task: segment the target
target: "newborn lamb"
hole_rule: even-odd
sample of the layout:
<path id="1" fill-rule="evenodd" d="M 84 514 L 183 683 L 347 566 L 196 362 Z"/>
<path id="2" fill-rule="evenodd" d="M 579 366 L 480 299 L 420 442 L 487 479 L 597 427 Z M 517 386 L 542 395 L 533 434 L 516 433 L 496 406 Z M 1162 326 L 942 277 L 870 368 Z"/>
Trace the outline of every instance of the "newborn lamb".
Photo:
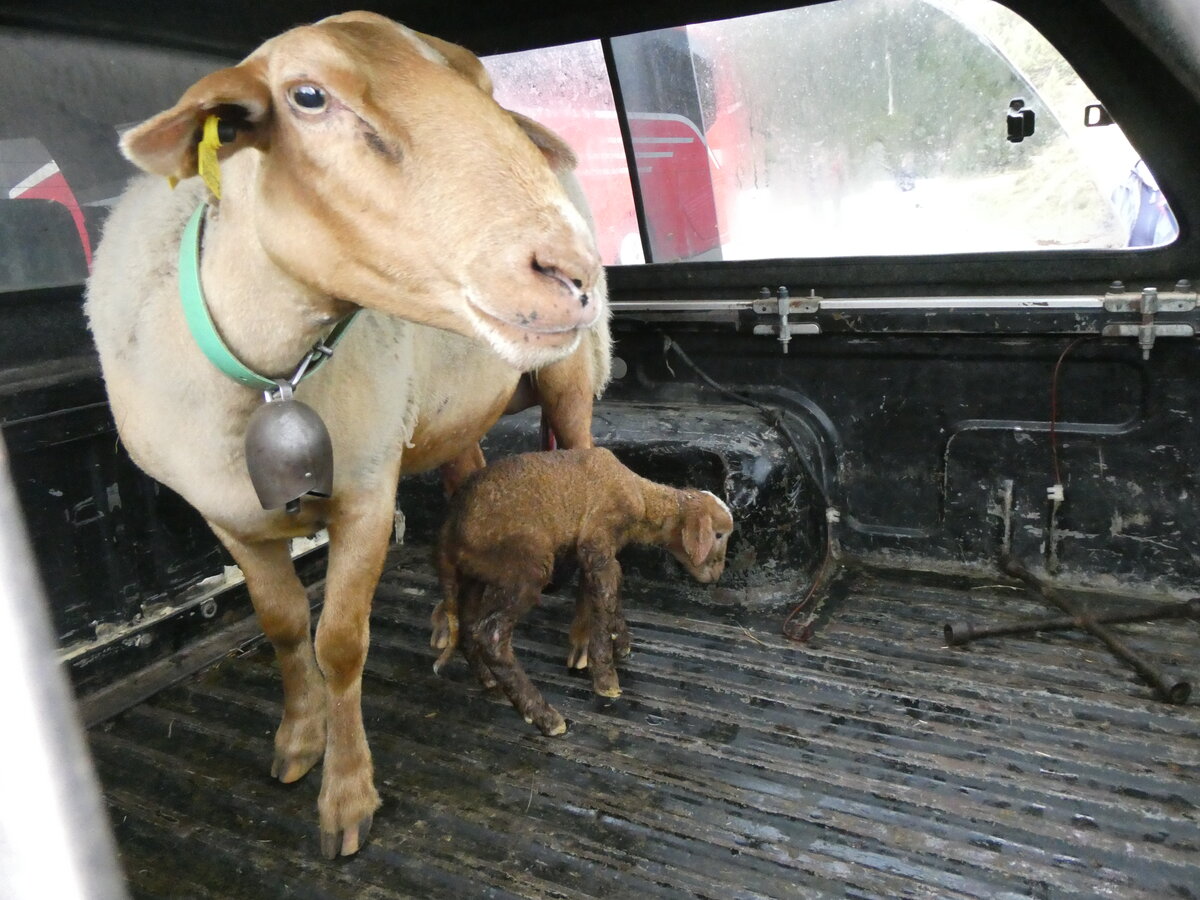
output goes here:
<path id="1" fill-rule="evenodd" d="M 444 597 L 433 615 L 433 647 L 443 650 L 434 667 L 439 672 L 460 643 L 468 663 L 486 689 L 499 685 L 523 718 L 549 736 L 564 733 L 567 723 L 532 684 L 512 653 L 511 636 L 516 623 L 536 602 L 551 577 L 557 554 L 574 554 L 580 566 L 580 592 L 571 631 L 569 666 L 591 669 L 595 692 L 608 698 L 620 695 L 612 654 L 628 655 L 631 641 L 618 596 L 621 571 L 615 555 L 628 543 L 663 545 L 698 582 L 712 582 L 721 576 L 733 520 L 728 506 L 710 492 L 664 486 L 635 475 L 604 448 L 532 453 L 506 458 L 473 474 L 453 497 L 434 557 Z"/>

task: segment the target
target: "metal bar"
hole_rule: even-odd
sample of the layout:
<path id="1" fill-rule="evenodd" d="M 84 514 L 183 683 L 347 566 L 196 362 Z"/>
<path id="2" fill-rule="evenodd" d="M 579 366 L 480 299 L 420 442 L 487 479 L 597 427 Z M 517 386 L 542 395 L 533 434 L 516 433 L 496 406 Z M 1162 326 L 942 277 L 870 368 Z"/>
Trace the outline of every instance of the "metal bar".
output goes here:
<path id="1" fill-rule="evenodd" d="M 1084 627 L 1079 619 L 1073 616 L 1066 616 L 1021 622 L 998 626 L 977 627 L 969 621 L 945 624 L 944 631 L 947 642 L 950 646 L 960 646 L 971 641 L 989 637 L 1014 636 L 1046 631 L 1064 631 Z M 1187 602 L 1162 604 L 1150 607 L 1138 612 L 1117 612 L 1095 615 L 1091 618 L 1095 623 L 1107 625 L 1141 623 L 1153 621 L 1190 618 L 1200 620 L 1200 598 L 1193 598 Z"/>
<path id="2" fill-rule="evenodd" d="M 669 301 L 612 301 L 610 305 L 614 311 L 638 312 L 643 311 L 670 312 L 675 311 L 711 311 L 715 312 L 749 310 L 753 308 L 754 300 L 691 300 Z"/>
<path id="3" fill-rule="evenodd" d="M 637 173 L 637 156 L 629 122 L 629 115 L 626 108 L 612 41 L 611 37 L 602 37 L 601 43 L 604 60 L 614 101 L 615 110 L 629 174 L 635 215 L 637 220 L 644 261 L 649 262 L 653 261 L 649 228 L 639 179 Z"/>
<path id="4" fill-rule="evenodd" d="M 820 301 L 820 311 L 927 310 L 985 310 L 995 312 L 1026 312 L 1040 310 L 1105 312 L 1106 299 L 1115 295 L 1076 295 L 1060 296 L 1013 295 L 988 297 L 974 296 L 932 297 L 875 297 L 831 298 L 823 295 Z M 613 300 L 611 306 L 616 311 L 669 311 L 682 309 L 701 310 L 752 309 L 755 299 L 743 299 L 632 301 Z M 1159 297 L 1175 297 L 1173 293 L 1161 292 Z M 805 298 L 797 292 L 795 299 L 802 302 Z M 1134 318 L 1130 324 L 1138 324 Z"/>
<path id="5" fill-rule="evenodd" d="M 1190 695 L 1191 683 L 1153 665 L 1126 645 L 1095 619 L 1087 610 L 1049 586 L 1045 585 L 1014 557 L 1006 555 L 1001 558 L 1001 568 L 1007 574 L 1023 582 L 1029 591 L 1078 621 L 1079 626 L 1104 643 L 1114 655 L 1134 669 L 1156 692 L 1163 701 L 1178 705 L 1186 702 Z"/>
<path id="6" fill-rule="evenodd" d="M 0 717 L 8 734 L 0 753 L 0 897 L 58 897 L 64 900 L 116 900 L 127 897 L 90 759 L 64 673 L 56 663 L 51 628 L 40 583 L 8 469 L 7 452 L 0 443 L 0 684 Z"/>

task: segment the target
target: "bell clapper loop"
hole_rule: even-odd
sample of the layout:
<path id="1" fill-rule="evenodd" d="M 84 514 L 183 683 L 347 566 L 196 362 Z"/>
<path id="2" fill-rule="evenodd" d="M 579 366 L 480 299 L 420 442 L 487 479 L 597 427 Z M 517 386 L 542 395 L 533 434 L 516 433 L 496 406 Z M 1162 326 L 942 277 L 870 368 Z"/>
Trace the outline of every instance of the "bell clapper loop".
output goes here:
<path id="1" fill-rule="evenodd" d="M 293 391 L 297 380 L 275 379 L 276 387 L 274 390 L 268 390 L 264 391 L 264 401 L 268 403 L 289 400 L 293 399 Z"/>

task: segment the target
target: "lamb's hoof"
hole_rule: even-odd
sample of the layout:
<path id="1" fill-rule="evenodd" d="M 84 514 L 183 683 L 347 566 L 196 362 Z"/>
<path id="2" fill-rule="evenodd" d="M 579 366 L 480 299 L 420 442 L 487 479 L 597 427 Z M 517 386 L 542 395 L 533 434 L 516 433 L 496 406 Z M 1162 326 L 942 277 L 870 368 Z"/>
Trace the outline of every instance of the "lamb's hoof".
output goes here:
<path id="1" fill-rule="evenodd" d="M 440 675 L 442 670 L 450 661 L 455 653 L 456 647 L 445 647 L 442 652 L 434 663 L 432 668 L 435 674 Z"/>
<path id="2" fill-rule="evenodd" d="M 586 644 L 582 647 L 574 646 L 573 645 L 568 656 L 567 665 L 568 669 L 576 669 L 581 670 L 587 668 L 588 662 L 588 654 Z"/>
<path id="3" fill-rule="evenodd" d="M 373 814 L 365 817 L 356 826 L 343 830 L 321 832 L 321 852 L 324 857 L 331 860 L 335 859 L 339 854 L 347 856 L 357 853 L 366 842 L 373 823 Z"/>
<path id="4" fill-rule="evenodd" d="M 305 753 L 284 753 L 276 752 L 271 767 L 271 776 L 286 784 L 297 781 L 310 771 L 317 762 L 322 758 L 324 751 L 323 746 L 321 749 Z"/>
<path id="5" fill-rule="evenodd" d="M 593 688 L 595 693 L 601 697 L 610 698 L 616 698 L 621 696 L 621 691 L 618 679 L 615 672 L 610 669 L 606 671 L 599 672 L 593 671 Z"/>
<path id="6" fill-rule="evenodd" d="M 553 707 L 548 707 L 546 712 L 532 718 L 526 716 L 526 723 L 535 724 L 545 736 L 559 736 L 567 732 L 567 724 L 563 717 Z"/>
<path id="7" fill-rule="evenodd" d="M 622 631 L 612 635 L 614 656 L 623 659 L 628 657 L 631 653 L 631 639 L 628 631 Z"/>
<path id="8" fill-rule="evenodd" d="M 431 630 L 430 645 L 433 649 L 444 650 L 447 646 L 456 641 L 458 626 L 458 618 L 445 612 L 445 604 L 443 600 L 437 606 L 431 616 Z"/>

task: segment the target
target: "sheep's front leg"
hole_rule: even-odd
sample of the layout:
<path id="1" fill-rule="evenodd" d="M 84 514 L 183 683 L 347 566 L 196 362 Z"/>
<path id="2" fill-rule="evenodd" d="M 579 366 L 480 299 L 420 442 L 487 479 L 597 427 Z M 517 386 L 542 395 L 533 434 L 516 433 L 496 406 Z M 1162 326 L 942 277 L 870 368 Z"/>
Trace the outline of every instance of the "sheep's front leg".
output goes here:
<path id="1" fill-rule="evenodd" d="M 445 497 L 451 497 L 468 477 L 476 471 L 486 466 L 486 460 L 478 442 L 472 447 L 440 467 L 440 471 Z"/>
<path id="2" fill-rule="evenodd" d="M 533 724 L 548 736 L 560 735 L 566 731 L 566 723 L 561 714 L 547 703 L 541 693 L 532 683 L 515 657 L 511 643 L 512 633 L 516 623 L 537 602 L 540 592 L 538 588 L 527 584 L 515 590 L 489 585 L 484 589 L 482 602 L 488 612 L 471 624 L 471 640 L 479 649 L 489 669 L 512 704 L 528 723 Z"/>
<path id="3" fill-rule="evenodd" d="M 310 604 L 305 589 L 296 575 L 286 540 L 246 543 L 214 525 L 213 530 L 242 569 L 259 624 L 275 650 L 280 669 L 283 688 L 283 714 L 275 736 L 271 775 L 289 784 L 304 776 L 322 756 L 326 745 L 326 700 L 325 685 L 315 659 L 310 632 Z"/>
<path id="4" fill-rule="evenodd" d="M 594 385 L 592 379 L 592 352 L 589 341 L 585 339 L 574 353 L 564 359 L 539 369 L 532 377 L 538 401 L 542 407 L 544 423 L 553 430 L 559 447 L 566 449 L 593 448 L 592 426 Z"/>
<path id="5" fill-rule="evenodd" d="M 621 692 L 613 661 L 614 643 L 623 656 L 628 654 L 629 641 L 628 630 L 620 611 L 619 596 L 621 569 L 613 553 L 597 547 L 581 546 L 579 553 L 580 572 L 580 595 L 577 605 L 576 620 L 571 629 L 572 653 L 579 668 L 580 648 L 586 639 L 586 650 L 582 652 L 582 659 L 591 672 L 594 691 L 604 697 L 619 697 Z"/>
<path id="6" fill-rule="evenodd" d="M 325 603 L 316 632 L 316 658 L 326 680 L 329 728 L 321 790 L 318 801 L 322 853 L 329 858 L 356 853 L 364 843 L 380 800 L 373 782 L 372 761 L 363 723 L 361 706 L 362 676 L 368 648 L 370 607 L 384 562 L 392 527 L 394 491 L 381 489 L 371 494 L 340 498 L 329 526 L 329 551 Z"/>

